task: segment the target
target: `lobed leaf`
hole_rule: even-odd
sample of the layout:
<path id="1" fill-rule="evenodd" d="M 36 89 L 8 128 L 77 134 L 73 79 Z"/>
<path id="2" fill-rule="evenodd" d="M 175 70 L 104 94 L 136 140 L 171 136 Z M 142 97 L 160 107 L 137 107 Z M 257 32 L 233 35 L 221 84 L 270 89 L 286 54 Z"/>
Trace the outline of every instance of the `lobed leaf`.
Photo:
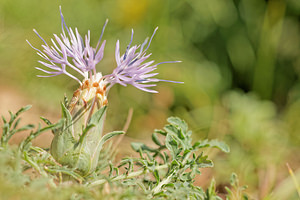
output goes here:
<path id="1" fill-rule="evenodd" d="M 206 140 L 196 142 L 193 146 L 193 148 L 197 148 L 212 147 L 217 148 L 226 153 L 229 153 L 230 151 L 230 149 L 228 145 L 223 142 L 216 140 L 210 140 L 210 141 L 206 139 Z"/>
<path id="2" fill-rule="evenodd" d="M 187 132 L 188 128 L 188 127 L 185 121 L 180 119 L 181 118 L 175 117 L 169 117 L 167 120 L 169 123 L 181 129 L 183 132 Z"/>

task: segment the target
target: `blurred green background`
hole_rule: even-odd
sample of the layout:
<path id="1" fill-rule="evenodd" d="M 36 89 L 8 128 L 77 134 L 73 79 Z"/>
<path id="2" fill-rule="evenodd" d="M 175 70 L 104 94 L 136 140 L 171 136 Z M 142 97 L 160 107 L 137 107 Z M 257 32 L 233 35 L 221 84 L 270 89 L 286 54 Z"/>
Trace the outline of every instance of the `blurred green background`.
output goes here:
<path id="1" fill-rule="evenodd" d="M 60 34 L 61 24 L 59 13 L 60 4 L 67 24 L 73 28 L 77 27 L 82 35 L 91 30 L 92 44 L 96 44 L 105 19 L 110 19 L 104 35 L 107 42 L 104 58 L 96 68 L 104 74 L 110 73 L 116 65 L 114 59 L 114 50 L 117 39 L 121 41 L 121 52 L 124 52 L 130 39 L 131 27 L 135 32 L 133 44 L 141 44 L 146 37 L 151 35 L 156 26 L 160 27 L 148 51 L 153 53 L 152 58 L 157 62 L 181 59 L 182 63 L 159 65 L 159 78 L 184 82 L 184 84 L 161 83 L 156 87 L 158 94 L 148 94 L 131 87 L 114 86 L 109 95 L 109 109 L 107 119 L 107 130 L 123 129 L 129 108 L 135 109 L 127 135 L 128 141 L 148 138 L 154 128 L 162 128 L 168 116 L 175 115 L 184 118 L 194 132 L 194 138 L 215 138 L 226 141 L 231 148 L 231 153 L 226 155 L 215 152 L 208 152 L 215 161 L 215 168 L 206 172 L 205 178 L 200 178 L 197 183 L 204 186 L 210 181 L 212 176 L 216 178 L 220 192 L 227 185 L 231 172 L 236 172 L 239 176 L 241 183 L 249 186 L 248 192 L 251 197 L 261 199 L 297 199 L 297 193 L 284 163 L 289 163 L 297 176 L 300 178 L 300 84 L 299 80 L 300 70 L 300 0 L 294 0 L 153 0 L 83 0 L 55 1 L 25 0 L 0 0 L 0 114 L 6 114 L 9 109 L 14 111 L 25 104 L 33 104 L 33 111 L 27 115 L 26 121 L 38 120 L 39 114 L 56 121 L 60 115 L 59 104 L 65 92 L 69 98 L 78 86 L 76 82 L 64 75 L 53 78 L 39 78 L 35 76 L 41 73 L 33 67 L 40 66 L 37 62 L 39 58 L 34 51 L 25 41 L 27 39 L 37 48 L 43 43 L 32 31 L 34 27 L 45 40 L 49 41 L 53 33 Z M 39 140 L 46 146 L 50 143 L 51 135 Z"/>

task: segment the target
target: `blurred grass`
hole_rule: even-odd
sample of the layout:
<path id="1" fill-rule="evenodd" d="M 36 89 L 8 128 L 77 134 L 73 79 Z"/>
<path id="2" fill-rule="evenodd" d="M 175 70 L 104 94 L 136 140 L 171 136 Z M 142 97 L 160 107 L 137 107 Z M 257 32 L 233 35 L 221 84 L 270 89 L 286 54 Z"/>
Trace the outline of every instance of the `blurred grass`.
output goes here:
<path id="1" fill-rule="evenodd" d="M 248 185 L 253 196 L 261 199 L 265 198 L 289 175 L 284 163 L 289 162 L 295 170 L 300 168 L 299 150 L 300 140 L 300 86 L 299 82 L 300 68 L 300 32 L 299 28 L 300 4 L 298 0 L 184 0 L 180 1 L 170 0 L 102 0 L 74 1 L 0 0 L 0 74 L 1 92 L 5 92 L 4 88 L 16 88 L 20 95 L 32 99 L 34 106 L 51 108 L 52 112 L 59 112 L 59 104 L 65 92 L 70 97 L 78 84 L 67 77 L 59 76 L 54 78 L 42 79 L 34 76 L 41 73 L 34 69 L 39 58 L 25 41 L 27 39 L 36 47 L 40 46 L 41 42 L 31 29 L 35 28 L 48 42 L 53 33 L 60 33 L 60 18 L 58 8 L 60 4 L 68 26 L 78 28 L 81 35 L 91 30 L 92 43 L 96 44 L 105 18 L 110 20 L 104 35 L 107 42 L 104 59 L 97 68 L 105 74 L 110 73 L 115 66 L 114 57 L 115 42 L 120 39 L 122 52 L 130 40 L 131 27 L 135 32 L 133 43 L 141 43 L 146 36 L 150 36 L 157 25 L 159 29 L 150 48 L 153 57 L 157 62 L 169 60 L 180 60 L 184 63 L 160 65 L 158 69 L 160 78 L 185 82 L 185 85 L 162 83 L 157 87 L 159 94 L 147 94 L 132 87 L 115 86 L 110 92 L 107 130 L 120 129 L 125 122 L 129 107 L 134 107 L 133 119 L 128 131 L 128 137 L 143 138 L 155 128 L 160 128 L 168 116 L 175 115 L 184 118 L 196 133 L 195 137 L 204 137 L 225 139 L 233 150 L 229 156 L 217 155 L 216 169 L 213 173 L 218 183 L 225 182 L 232 171 L 238 174 L 242 183 Z M 41 114 L 46 117 L 49 110 Z M 8 112 L 2 108 L 1 114 Z M 10 104 L 16 103 L 13 97 Z"/>

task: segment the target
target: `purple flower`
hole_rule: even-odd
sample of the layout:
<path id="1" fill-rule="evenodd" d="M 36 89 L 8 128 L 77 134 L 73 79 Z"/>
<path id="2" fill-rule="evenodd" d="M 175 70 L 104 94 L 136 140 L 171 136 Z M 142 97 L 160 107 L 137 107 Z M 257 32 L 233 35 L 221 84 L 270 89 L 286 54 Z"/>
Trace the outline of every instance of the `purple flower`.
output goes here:
<path id="1" fill-rule="evenodd" d="M 171 61 L 163 62 L 156 64 L 152 64 L 155 62 L 151 61 L 144 63 L 152 54 L 146 54 L 147 49 L 148 49 L 153 38 L 158 28 L 156 28 L 150 39 L 146 38 L 143 44 L 141 45 L 130 47 L 133 39 L 133 31 L 132 29 L 131 39 L 129 44 L 124 54 L 120 57 L 119 39 L 116 44 L 115 55 L 117 66 L 113 71 L 111 75 L 104 76 L 105 80 L 111 84 L 108 89 L 112 86 L 117 83 L 126 86 L 130 84 L 139 89 L 144 91 L 153 93 L 157 93 L 157 91 L 147 88 L 151 87 L 156 86 L 155 82 L 163 81 L 167 82 L 182 83 L 178 82 L 158 79 L 153 77 L 159 73 L 151 73 L 156 69 L 158 65 L 165 63 L 175 63 L 181 61 Z M 147 46 L 144 50 L 144 48 L 147 44 Z"/>
<path id="2" fill-rule="evenodd" d="M 34 31 L 38 36 L 44 43 L 44 45 L 42 45 L 43 51 L 36 48 L 31 45 L 27 39 L 27 41 L 31 47 L 38 51 L 37 54 L 48 62 L 40 61 L 39 62 L 49 69 L 47 70 L 37 67 L 35 68 L 46 73 L 50 75 L 37 75 L 40 77 L 51 77 L 63 74 L 67 75 L 77 81 L 82 85 L 82 82 L 78 78 L 71 74 L 67 71 L 67 67 L 71 68 L 80 74 L 86 79 L 91 78 L 93 74 L 96 75 L 96 70 L 95 66 L 102 60 L 106 41 L 104 40 L 100 46 L 101 41 L 104 30 L 108 20 L 104 24 L 101 35 L 96 48 L 90 47 L 90 30 L 86 36 L 85 34 L 84 40 L 80 35 L 76 27 L 75 32 L 70 28 L 68 28 L 66 24 L 60 8 L 60 12 L 62 24 L 62 33 L 58 37 L 55 33 L 54 36 L 55 40 L 51 39 L 53 46 L 49 46 L 46 42 L 38 33 L 34 28 Z M 68 32 L 66 34 L 64 29 Z"/>
<path id="3" fill-rule="evenodd" d="M 96 83 L 107 85 L 107 92 L 116 83 L 126 86 L 130 84 L 139 89 L 147 92 L 156 93 L 158 92 L 148 88 L 151 87 L 156 86 L 155 82 L 163 81 L 167 82 L 182 83 L 178 82 L 165 80 L 154 78 L 158 73 L 153 72 L 157 67 L 159 65 L 165 63 L 175 63 L 181 61 L 170 61 L 153 64 L 154 60 L 146 62 L 146 61 L 151 55 L 146 53 L 155 34 L 158 28 L 155 29 L 153 34 L 150 39 L 148 38 L 140 45 L 131 46 L 133 38 L 133 29 L 130 42 L 124 54 L 120 57 L 120 45 L 118 40 L 116 44 L 115 55 L 117 66 L 111 74 L 103 76 L 99 73 L 96 72 L 96 64 L 102 60 L 106 41 L 101 42 L 105 27 L 106 27 L 108 20 L 104 24 L 100 38 L 95 49 L 90 46 L 90 30 L 83 40 L 76 27 L 74 32 L 71 28 L 68 28 L 66 24 L 60 8 L 60 12 L 62 24 L 62 33 L 58 36 L 54 33 L 54 39 L 51 40 L 53 46 L 48 45 L 44 39 L 40 36 L 36 30 L 33 30 L 44 43 L 42 51 L 34 47 L 27 41 L 31 47 L 37 50 L 37 54 L 48 62 L 38 61 L 48 69 L 44 69 L 37 67 L 35 68 L 49 75 L 37 75 L 40 77 L 51 77 L 64 74 L 76 80 L 83 87 L 87 80 L 91 84 Z M 82 81 L 67 71 L 67 70 L 72 69 L 84 77 L 84 80 Z"/>

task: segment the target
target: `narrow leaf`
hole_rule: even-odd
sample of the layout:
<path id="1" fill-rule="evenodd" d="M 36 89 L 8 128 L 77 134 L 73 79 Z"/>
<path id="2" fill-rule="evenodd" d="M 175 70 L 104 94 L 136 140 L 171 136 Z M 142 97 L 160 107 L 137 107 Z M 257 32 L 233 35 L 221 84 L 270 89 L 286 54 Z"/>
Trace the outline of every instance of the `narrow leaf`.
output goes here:
<path id="1" fill-rule="evenodd" d="M 160 178 L 158 170 L 154 170 L 153 174 L 158 184 L 160 182 Z"/>
<path id="2" fill-rule="evenodd" d="M 167 134 L 168 133 L 162 130 L 156 129 L 155 128 L 155 133 L 162 134 L 160 135 L 166 136 Z"/>
<path id="3" fill-rule="evenodd" d="M 8 111 L 10 115 L 10 119 L 9 124 L 11 126 L 16 117 L 16 115 L 15 115 L 10 111 Z"/>
<path id="4" fill-rule="evenodd" d="M 40 119 L 41 119 L 48 125 L 52 125 L 51 121 L 43 117 L 40 117 Z"/>
<path id="5" fill-rule="evenodd" d="M 108 133 L 101 138 L 101 140 L 100 140 L 97 148 L 102 149 L 103 144 L 110 139 L 115 136 L 120 135 L 126 133 L 123 131 L 114 131 L 109 133 Z"/>
<path id="6" fill-rule="evenodd" d="M 18 132 L 31 129 L 35 127 L 33 124 L 30 124 L 26 125 L 16 130 L 16 132 Z"/>
<path id="7" fill-rule="evenodd" d="M 18 118 L 16 122 L 14 124 L 13 129 L 17 129 L 16 128 L 18 125 L 21 119 L 22 118 Z"/>
<path id="8" fill-rule="evenodd" d="M 93 124 L 97 125 L 101 119 L 103 115 L 104 115 L 107 108 L 107 106 L 103 106 L 103 107 L 93 114 L 89 122 L 89 124 Z"/>
<path id="9" fill-rule="evenodd" d="M 155 144 L 159 146 L 163 146 L 162 145 L 160 142 L 156 133 L 153 133 L 152 135 L 152 139 Z"/>
<path id="10" fill-rule="evenodd" d="M 21 114 L 21 113 L 26 111 L 30 109 L 32 106 L 33 105 L 29 105 L 22 107 L 20 110 L 19 109 L 15 115 L 17 116 Z"/>
<path id="11" fill-rule="evenodd" d="M 61 104 L 62 110 L 62 114 L 63 118 L 66 118 L 68 122 L 71 121 L 72 121 L 72 117 L 70 113 L 66 107 L 62 102 Z"/>
<path id="12" fill-rule="evenodd" d="M 8 123 L 7 122 L 5 118 L 3 117 L 5 116 L 1 116 L 4 124 Z"/>
<path id="13" fill-rule="evenodd" d="M 86 135 L 91 128 L 95 127 L 95 124 L 88 124 L 83 130 L 81 136 L 80 134 L 79 143 L 82 143 Z"/>

